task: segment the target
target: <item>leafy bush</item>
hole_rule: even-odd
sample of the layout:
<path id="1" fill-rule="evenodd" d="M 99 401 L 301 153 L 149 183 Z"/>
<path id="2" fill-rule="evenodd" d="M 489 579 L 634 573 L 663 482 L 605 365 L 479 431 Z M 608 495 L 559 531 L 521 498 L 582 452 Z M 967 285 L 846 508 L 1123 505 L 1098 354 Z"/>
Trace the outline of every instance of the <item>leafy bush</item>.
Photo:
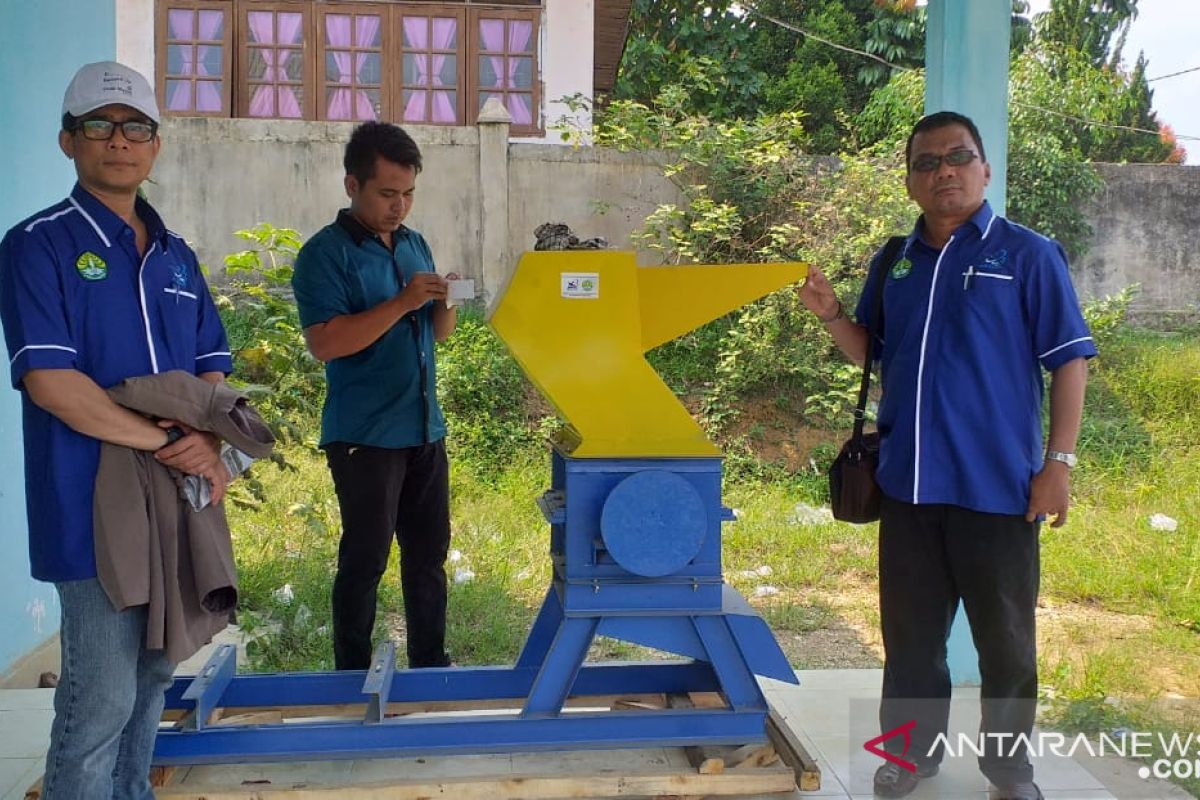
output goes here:
<path id="1" fill-rule="evenodd" d="M 1138 284 L 1132 284 L 1114 295 L 1109 295 L 1083 304 L 1082 311 L 1098 350 L 1103 354 L 1107 345 L 1113 341 L 1118 332 L 1125 323 L 1129 308 L 1138 290 Z"/>
<path id="2" fill-rule="evenodd" d="M 311 438 L 318 424 L 325 388 L 323 366 L 308 353 L 290 286 L 294 259 L 301 242 L 297 231 L 264 223 L 239 231 L 235 235 L 252 244 L 252 248 L 225 257 L 225 273 L 229 282 L 216 297 L 229 337 L 235 365 L 234 381 L 251 396 L 257 409 L 283 442 L 298 442 Z"/>
<path id="3" fill-rule="evenodd" d="M 684 113 L 686 87 L 666 86 L 653 105 L 615 101 L 597 121 L 596 141 L 624 149 L 653 149 L 663 154 L 665 174 L 677 183 L 686 202 L 658 207 L 634 239 L 643 247 L 661 253 L 664 262 L 745 263 L 792 260 L 819 265 L 852 308 L 871 253 L 891 235 L 907 230 L 913 213 L 893 154 L 845 155 L 839 160 L 805 153 L 807 139 L 797 114 L 762 115 L 752 120 L 717 122 Z M 698 396 L 703 420 L 711 431 L 720 434 L 738 415 L 738 398 L 761 390 L 780 391 L 812 398 L 807 411 L 819 422 L 847 425 L 851 406 L 843 361 L 820 324 L 803 307 L 792 289 L 775 293 L 656 351 L 650 359 L 677 392 Z"/>
<path id="4" fill-rule="evenodd" d="M 542 418 L 534 410 L 530 398 L 532 392 L 519 367 L 479 314 L 469 308 L 460 310 L 456 332 L 438 346 L 438 396 L 448 427 L 447 443 L 453 460 L 479 477 L 496 476 L 516 459 L 530 455 L 541 441 Z"/>

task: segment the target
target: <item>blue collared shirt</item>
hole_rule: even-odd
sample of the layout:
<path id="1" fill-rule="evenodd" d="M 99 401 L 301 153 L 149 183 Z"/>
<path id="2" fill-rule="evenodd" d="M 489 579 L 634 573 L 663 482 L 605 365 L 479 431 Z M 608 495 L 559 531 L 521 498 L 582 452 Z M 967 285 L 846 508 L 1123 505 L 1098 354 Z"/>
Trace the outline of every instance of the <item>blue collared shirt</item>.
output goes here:
<path id="1" fill-rule="evenodd" d="M 135 211 L 148 230 L 145 256 L 138 255 L 133 229 L 78 184 L 67 199 L 12 227 L 0 245 L 0 312 L 9 353 L 12 385 L 21 390 L 26 372 L 39 369 L 76 369 L 106 389 L 127 378 L 178 369 L 194 373 L 231 371 L 232 363 L 225 333 L 194 254 L 179 236 L 167 230 L 155 210 L 139 197 Z M 32 574 L 39 580 L 62 581 L 96 576 L 92 531 L 93 488 L 99 459 L 99 440 L 78 433 L 38 406 L 22 391 L 26 492 Z"/>
<path id="2" fill-rule="evenodd" d="M 901 259 L 889 270 L 885 285 L 882 335 L 875 339 L 875 357 L 881 361 L 882 389 L 878 418 L 882 441 L 877 477 L 882 491 L 899 501 L 923 504 L 952 504 L 987 513 L 1025 514 L 1031 481 L 1043 465 L 1041 411 L 1044 390 L 1042 370 L 1052 371 L 1074 359 L 1092 357 L 1097 353 L 1070 280 L 1065 254 L 1058 243 L 994 214 L 987 202 L 955 232 L 940 252 L 921 241 L 922 219 L 907 239 Z M 875 282 L 875 263 L 856 310 L 858 324 L 867 325 Z"/>
<path id="3" fill-rule="evenodd" d="M 322 414 L 321 445 L 339 442 L 389 448 L 413 447 L 442 439 L 447 429 L 437 400 L 434 354 L 433 304 L 432 300 L 420 309 L 405 315 L 382 336 L 362 351 L 326 363 L 327 394 Z M 302 327 L 324 323 L 336 317 L 364 312 L 397 295 L 417 272 L 435 272 L 431 250 L 421 234 L 403 226 L 394 233 L 391 249 L 344 210 L 335 222 L 318 231 L 300 250 L 295 263 L 292 282 Z"/>

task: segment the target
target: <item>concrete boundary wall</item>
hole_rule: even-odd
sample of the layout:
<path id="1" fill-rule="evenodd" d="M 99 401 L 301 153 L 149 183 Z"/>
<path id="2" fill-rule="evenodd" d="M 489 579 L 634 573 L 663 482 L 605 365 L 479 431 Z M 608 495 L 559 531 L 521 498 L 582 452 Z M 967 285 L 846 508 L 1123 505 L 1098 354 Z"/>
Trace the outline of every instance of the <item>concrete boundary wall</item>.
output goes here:
<path id="1" fill-rule="evenodd" d="M 476 128 L 409 127 L 422 149 L 425 168 L 418 182 L 417 202 L 408 223 L 428 237 L 442 272 L 456 271 L 481 282 L 487 299 L 498 290 L 519 254 L 533 247 L 535 227 L 546 221 L 566 222 L 580 237 L 603 236 L 615 247 L 631 248 L 630 236 L 659 204 L 680 201 L 679 189 L 663 176 L 655 155 L 592 148 L 509 142 L 505 114 L 485 115 Z M 295 228 L 307 237 L 329 221 L 345 202 L 341 151 L 353 127 L 348 123 L 176 118 L 163 122 L 164 145 L 148 193 L 170 224 L 191 241 L 219 281 L 222 255 L 242 247 L 231 232 L 263 221 Z M 1200 316 L 1200 167 L 1145 165 L 1098 165 L 1108 187 L 1085 211 L 1095 233 L 1090 251 L 1072 267 L 1079 293 L 1085 299 L 1111 294 L 1134 282 L 1142 286 L 1133 308 L 1136 317 L 1152 324 Z M 654 254 L 641 253 L 642 263 L 654 263 Z"/>
<path id="2" fill-rule="evenodd" d="M 643 154 L 508 141 L 506 121 L 485 119 L 476 128 L 416 126 L 406 128 L 422 148 L 423 170 L 418 182 L 416 203 L 407 223 L 428 238 L 441 272 L 455 271 L 483 282 L 488 297 L 499 288 L 518 254 L 533 247 L 535 227 L 546 221 L 567 222 L 581 237 L 604 236 L 616 247 L 630 247 L 629 236 L 659 204 L 678 200 L 677 188 L 663 178 L 659 166 Z M 306 238 L 331 221 L 347 201 L 343 185 L 342 153 L 353 123 L 167 118 L 162 127 L 163 146 L 146 193 L 172 227 L 193 245 L 218 282 L 225 254 L 246 248 L 232 232 L 262 222 L 298 229 Z"/>
<path id="3" fill-rule="evenodd" d="M 1152 325 L 1172 325 L 1182 321 L 1200 319 L 1200 166 L 1124 164 L 1102 164 L 1097 166 L 1107 188 L 1085 210 L 1094 232 L 1090 249 L 1072 268 L 1079 295 L 1088 298 L 1112 294 L 1135 282 L 1140 286 L 1131 311 L 1136 320 Z"/>

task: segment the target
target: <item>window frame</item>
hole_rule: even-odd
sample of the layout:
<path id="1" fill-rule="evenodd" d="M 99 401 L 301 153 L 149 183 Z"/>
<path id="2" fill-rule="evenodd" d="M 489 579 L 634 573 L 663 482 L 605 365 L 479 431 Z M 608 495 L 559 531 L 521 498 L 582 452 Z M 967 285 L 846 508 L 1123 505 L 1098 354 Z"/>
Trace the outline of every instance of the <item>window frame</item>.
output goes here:
<path id="1" fill-rule="evenodd" d="M 170 0 L 158 2 L 155 11 L 155 67 L 156 71 L 155 92 L 161 115 L 173 116 L 232 117 L 233 84 L 235 79 L 233 67 L 235 0 Z M 197 77 L 193 74 L 189 80 L 192 86 L 192 108 L 184 112 L 176 112 L 168 109 L 167 94 L 168 80 L 182 78 L 167 76 L 167 52 L 170 41 L 169 10 L 186 10 L 195 14 L 198 26 L 198 12 L 208 10 L 222 11 L 225 16 L 222 41 L 221 108 L 217 111 L 202 111 L 195 108 Z M 192 39 L 191 46 L 196 48 L 198 39 Z"/>
<path id="2" fill-rule="evenodd" d="M 360 123 L 366 121 L 353 116 L 346 120 L 329 119 L 326 98 L 328 88 L 346 85 L 328 82 L 325 77 L 326 59 L 329 51 L 346 52 L 347 48 L 329 46 L 326 42 L 326 30 L 325 19 L 329 16 L 351 15 L 351 42 L 347 50 L 351 53 L 351 80 L 352 104 L 359 86 L 354 68 L 357 53 L 378 52 L 380 59 L 380 82 L 378 86 L 380 97 L 380 108 L 376 118 L 382 121 L 389 121 L 393 119 L 390 93 L 392 65 L 388 57 L 392 4 L 386 3 L 339 3 L 313 3 L 316 11 L 313 18 L 313 44 L 316 49 L 313 55 L 314 92 L 316 107 L 314 119 L 322 121 L 339 121 Z M 379 48 L 361 48 L 354 45 L 355 29 L 354 19 L 358 16 L 376 16 L 380 18 L 379 39 Z"/>
<path id="3" fill-rule="evenodd" d="M 479 22 L 485 19 L 505 20 L 507 48 L 507 24 L 514 19 L 531 23 L 530 52 L 532 71 L 530 91 L 495 90 L 506 100 L 512 93 L 531 97 L 531 124 L 510 123 L 510 136 L 539 136 L 545 133 L 541 107 L 543 86 L 540 36 L 545 0 L 488 0 L 484 2 L 433 0 L 155 0 L 155 90 L 163 116 L 178 117 L 196 116 L 267 120 L 363 121 L 359 120 L 328 120 L 327 88 L 343 85 L 326 81 L 326 59 L 331 48 L 325 41 L 327 15 L 364 14 L 380 17 L 380 47 L 372 52 L 380 53 L 380 120 L 402 125 L 453 127 L 476 125 L 479 115 L 480 59 L 497 53 L 484 54 Z M 221 111 L 170 111 L 166 104 L 168 15 L 172 9 L 218 10 L 224 13 L 221 95 Z M 404 73 L 403 20 L 405 16 L 454 17 L 458 22 L 455 122 L 403 121 Z M 255 87 L 268 84 L 250 81 L 251 50 L 249 16 L 252 11 L 301 12 L 304 34 L 300 47 L 304 64 L 300 84 L 271 82 L 275 85 L 303 86 L 302 117 L 255 117 L 248 115 Z M 349 53 L 368 52 L 351 44 Z M 196 79 L 192 77 L 194 105 Z"/>
<path id="4" fill-rule="evenodd" d="M 393 10 L 392 40 L 395 50 L 394 62 L 396 77 L 392 89 L 397 125 L 432 125 L 442 127 L 452 127 L 469 125 L 467 94 L 469 48 L 467 7 L 431 3 L 427 5 L 410 3 L 397 4 Z M 456 56 L 458 80 L 455 87 L 456 101 L 455 105 L 456 119 L 451 123 L 429 121 L 407 121 L 403 119 L 405 83 L 403 59 L 407 51 L 404 46 L 403 21 L 405 15 L 430 19 L 438 17 L 455 17 L 458 27 Z M 429 50 L 411 51 L 428 54 L 434 51 L 431 46 Z M 426 99 L 427 109 L 432 101 L 431 96 Z M 427 92 L 432 96 L 432 91 L 426 87 Z"/>
<path id="5" fill-rule="evenodd" d="M 471 45 L 469 56 L 467 86 L 470 99 L 468 106 L 468 124 L 476 124 L 480 109 L 478 98 L 482 90 L 479 85 L 479 60 L 485 56 L 482 45 L 482 37 L 479 33 L 480 19 L 501 19 L 505 21 L 505 31 L 510 20 L 529 21 L 532 26 L 530 43 L 532 48 L 529 52 L 532 62 L 531 91 L 531 124 L 521 126 L 515 122 L 510 123 L 509 135 L 544 135 L 541 117 L 541 67 L 539 47 L 541 12 L 533 13 L 517 8 L 485 8 L 475 7 L 469 9 Z M 502 89 L 499 93 L 507 98 L 508 94 L 528 94 L 524 92 L 507 92 Z M 507 59 L 508 53 L 506 48 L 503 55 Z M 504 42 L 507 48 L 507 34 Z"/>
<path id="6" fill-rule="evenodd" d="M 238 28 L 237 35 L 237 58 L 235 62 L 236 113 L 230 116 L 237 119 L 311 120 L 315 118 L 314 61 L 310 54 L 313 32 L 312 3 L 293 0 L 275 0 L 271 2 L 236 3 Z M 249 56 L 251 49 L 259 49 L 250 40 L 249 13 L 264 11 L 278 13 L 301 13 L 303 34 L 299 46 L 302 64 L 300 85 L 303 90 L 300 117 L 285 117 L 278 115 L 258 117 L 250 115 L 249 110 L 253 98 L 255 86 L 271 85 L 276 86 L 292 86 L 296 83 L 262 82 L 253 82 L 249 75 L 251 60 Z M 278 43 L 272 47 L 277 51 L 281 48 Z M 276 112 L 278 112 L 278 94 L 276 96 Z M 278 29 L 278 17 L 275 21 L 277 35 Z"/>

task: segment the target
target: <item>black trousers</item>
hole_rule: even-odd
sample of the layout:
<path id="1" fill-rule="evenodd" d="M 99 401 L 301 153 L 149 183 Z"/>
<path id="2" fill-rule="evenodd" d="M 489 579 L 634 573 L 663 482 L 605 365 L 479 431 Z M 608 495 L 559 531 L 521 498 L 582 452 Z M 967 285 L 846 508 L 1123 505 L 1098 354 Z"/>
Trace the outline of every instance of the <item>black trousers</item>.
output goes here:
<path id="1" fill-rule="evenodd" d="M 448 465 L 443 439 L 426 445 L 396 449 L 332 443 L 325 450 L 340 506 L 343 529 L 332 596 L 334 650 L 336 669 L 368 669 L 372 654 L 372 633 L 376 615 L 377 587 L 385 571 L 393 538 L 399 544 L 401 579 L 406 618 L 408 663 L 410 668 L 447 666 L 450 662 L 444 647 L 446 622 L 447 582 L 444 566 L 450 541 Z"/>
<path id="2" fill-rule="evenodd" d="M 913 505 L 884 497 L 879 532 L 880 611 L 885 654 L 880 722 L 883 733 L 916 719 L 907 758 L 920 764 L 940 763 L 943 747 L 926 757 L 939 734 L 946 732 L 950 706 L 951 681 L 947 663 L 947 643 L 958 602 L 962 600 L 979 658 L 982 706 L 981 731 L 987 749 L 979 761 L 980 770 L 998 787 L 1032 780 L 1033 771 L 1023 742 L 1016 746 L 1014 736 L 1031 734 L 1036 708 L 1037 684 L 1035 612 L 1040 573 L 1037 523 L 1027 523 L 1023 517 L 980 513 L 949 505 Z M 889 751 L 900 754 L 904 739 L 898 736 L 886 741 Z"/>

